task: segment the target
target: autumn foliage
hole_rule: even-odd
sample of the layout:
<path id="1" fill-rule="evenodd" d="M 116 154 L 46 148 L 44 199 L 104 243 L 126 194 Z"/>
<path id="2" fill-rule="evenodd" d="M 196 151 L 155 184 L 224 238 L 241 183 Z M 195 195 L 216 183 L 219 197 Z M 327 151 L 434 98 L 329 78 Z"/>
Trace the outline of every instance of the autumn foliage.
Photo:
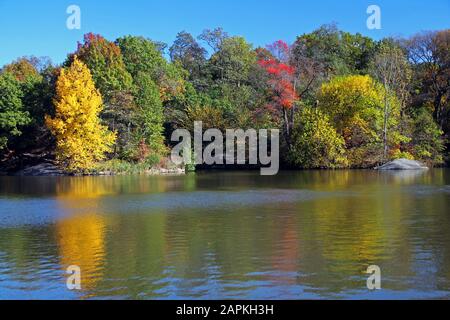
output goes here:
<path id="1" fill-rule="evenodd" d="M 87 171 L 93 168 L 96 162 L 105 158 L 105 153 L 110 151 L 115 141 L 115 134 L 107 130 L 107 128 L 100 123 L 99 115 L 102 109 L 102 99 L 99 91 L 95 88 L 90 71 L 84 64 L 75 57 L 71 66 L 66 69 L 62 69 L 56 84 L 55 113 L 55 118 L 46 117 L 46 123 L 56 139 L 57 143 L 56 153 L 58 162 L 69 171 L 77 173 Z"/>
<path id="2" fill-rule="evenodd" d="M 275 108 L 283 108 L 287 109 L 291 108 L 294 102 L 297 98 L 292 81 L 293 76 L 294 72 L 294 68 L 278 61 L 274 59 L 267 60 L 263 60 L 259 61 L 259 65 L 263 67 L 271 77 L 268 83 L 271 89 L 272 97 L 271 106 Z"/>
<path id="3" fill-rule="evenodd" d="M 291 44 L 278 40 L 264 47 L 255 47 L 241 36 L 230 35 L 221 28 L 206 29 L 197 38 L 184 31 L 178 34 L 172 46 L 140 36 L 127 35 L 114 40 L 92 33 L 86 34 L 74 52 L 60 65 L 54 65 L 46 58 L 26 57 L 18 59 L 0 68 L 0 171 L 13 173 L 40 158 L 53 162 L 56 138 L 56 154 L 61 168 L 74 172 L 130 172 L 128 168 L 145 171 L 168 155 L 167 150 L 172 146 L 171 133 L 178 128 L 192 129 L 194 121 L 203 121 L 203 128 L 280 129 L 280 161 L 283 166 L 298 168 L 373 167 L 389 160 L 404 157 L 423 161 L 430 165 L 440 165 L 449 160 L 450 113 L 449 56 L 450 30 L 421 33 L 405 39 L 386 38 L 377 40 L 343 31 L 332 24 L 298 36 Z M 170 61 L 165 55 L 170 52 Z"/>
<path id="4" fill-rule="evenodd" d="M 85 63 L 91 72 L 95 84 L 102 94 L 105 99 L 109 99 L 112 92 L 120 90 L 129 90 L 133 82 L 131 76 L 126 70 L 121 51 L 117 45 L 107 40 L 102 36 L 97 34 L 89 33 L 84 36 L 84 43 L 78 43 L 78 47 L 76 53 L 71 56 L 72 57 L 76 55 L 78 59 Z M 68 62 L 72 62 L 72 58 L 68 58 Z"/>
<path id="5" fill-rule="evenodd" d="M 266 70 L 269 76 L 268 84 L 272 92 L 272 96 L 271 107 L 288 109 L 292 107 L 294 101 L 298 99 L 294 86 L 295 68 L 287 64 L 289 47 L 285 42 L 280 40 L 268 46 L 268 50 L 272 53 L 270 57 L 259 60 L 259 65 Z"/>

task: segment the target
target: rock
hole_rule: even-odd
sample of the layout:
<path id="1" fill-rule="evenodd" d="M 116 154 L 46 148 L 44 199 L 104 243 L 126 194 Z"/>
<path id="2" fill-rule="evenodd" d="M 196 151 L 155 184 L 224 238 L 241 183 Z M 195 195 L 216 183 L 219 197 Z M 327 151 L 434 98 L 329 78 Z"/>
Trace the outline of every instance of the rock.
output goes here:
<path id="1" fill-rule="evenodd" d="M 28 167 L 19 171 L 14 174 L 16 176 L 60 176 L 65 175 L 65 173 L 54 165 L 50 163 L 42 163 L 37 165 L 29 167 Z"/>
<path id="2" fill-rule="evenodd" d="M 96 174 L 99 176 L 111 176 L 115 174 L 111 171 L 101 171 Z"/>
<path id="3" fill-rule="evenodd" d="M 177 168 L 176 170 L 178 171 L 175 173 L 180 174 L 184 174 L 185 172 L 185 170 L 181 168 Z"/>
<path id="4" fill-rule="evenodd" d="M 374 169 L 381 170 L 420 170 L 429 169 L 425 165 L 418 161 L 405 159 L 397 159 L 377 167 Z"/>

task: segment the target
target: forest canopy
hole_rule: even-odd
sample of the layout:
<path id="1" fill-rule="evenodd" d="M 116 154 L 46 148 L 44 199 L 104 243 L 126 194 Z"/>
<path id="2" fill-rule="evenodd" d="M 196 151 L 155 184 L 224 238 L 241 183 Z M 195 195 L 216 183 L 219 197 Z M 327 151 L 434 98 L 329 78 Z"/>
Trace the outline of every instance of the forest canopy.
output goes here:
<path id="1" fill-rule="evenodd" d="M 221 28 L 204 30 L 198 37 L 181 30 L 171 46 L 140 36 L 127 36 L 113 40 L 89 32 L 61 65 L 54 65 L 47 58 L 21 57 L 0 69 L 0 156 L 2 171 L 16 170 L 25 164 L 45 159 L 53 160 L 68 172 L 84 173 L 94 169 L 98 163 L 111 161 L 136 164 L 148 169 L 167 157 L 171 144 L 169 138 L 175 128 L 192 129 L 194 121 L 203 121 L 203 128 L 281 129 L 281 161 L 285 168 L 368 168 L 396 158 L 417 159 L 433 166 L 443 165 L 449 161 L 450 101 L 450 30 L 423 32 L 404 39 L 387 38 L 377 41 L 365 36 L 341 31 L 334 25 L 325 25 L 310 33 L 299 35 L 292 44 L 279 40 L 264 47 L 255 47 L 243 37 L 230 35 Z"/>

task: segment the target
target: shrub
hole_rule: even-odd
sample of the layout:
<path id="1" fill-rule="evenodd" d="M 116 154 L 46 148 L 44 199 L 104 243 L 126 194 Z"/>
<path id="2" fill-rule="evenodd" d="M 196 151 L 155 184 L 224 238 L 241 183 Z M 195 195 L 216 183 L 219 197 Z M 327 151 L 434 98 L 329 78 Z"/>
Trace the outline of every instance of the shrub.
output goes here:
<path id="1" fill-rule="evenodd" d="M 344 147 L 345 143 L 343 138 L 337 134 L 336 130 L 330 125 L 328 117 L 321 113 L 319 110 L 308 107 L 304 107 L 296 116 L 294 129 L 292 135 L 292 144 L 288 154 L 288 160 L 291 165 L 295 167 L 306 168 L 335 168 L 344 167 L 348 165 Z"/>

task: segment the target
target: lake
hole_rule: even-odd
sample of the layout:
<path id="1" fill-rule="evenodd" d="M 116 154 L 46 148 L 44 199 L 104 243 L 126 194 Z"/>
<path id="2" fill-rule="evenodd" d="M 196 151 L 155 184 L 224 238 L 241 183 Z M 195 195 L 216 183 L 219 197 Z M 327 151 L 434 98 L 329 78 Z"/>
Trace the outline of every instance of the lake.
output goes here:
<path id="1" fill-rule="evenodd" d="M 379 172 L 372 170 L 312 171 L 286 171 L 274 176 L 260 176 L 258 171 L 200 172 L 183 176 L 51 177 L 0 177 L 0 299 L 323 299 L 379 299 L 450 298 L 450 169 L 433 169 L 425 171 Z M 68 290 L 66 269 L 72 265 L 80 266 L 82 290 Z M 378 265 L 381 271 L 381 290 L 369 290 L 366 285 L 369 265 Z"/>

